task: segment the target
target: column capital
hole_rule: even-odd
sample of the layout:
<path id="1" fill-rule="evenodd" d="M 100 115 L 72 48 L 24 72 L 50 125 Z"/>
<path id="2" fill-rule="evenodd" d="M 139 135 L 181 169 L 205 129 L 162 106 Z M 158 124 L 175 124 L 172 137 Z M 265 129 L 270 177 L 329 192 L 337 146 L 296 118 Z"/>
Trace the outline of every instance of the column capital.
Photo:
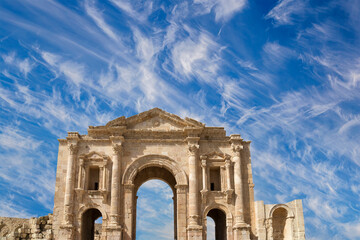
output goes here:
<path id="1" fill-rule="evenodd" d="M 202 159 L 201 162 L 201 166 L 204 168 L 206 168 L 207 164 L 207 160 L 206 159 Z"/>
<path id="2" fill-rule="evenodd" d="M 126 183 L 128 184 L 124 184 L 124 189 L 126 193 L 130 193 L 133 192 L 134 188 L 135 185 L 131 183 Z"/>
<path id="3" fill-rule="evenodd" d="M 228 157 L 226 160 L 225 158 L 225 165 L 226 167 L 230 167 L 232 162 L 231 161 Z"/>
<path id="4" fill-rule="evenodd" d="M 68 149 L 70 153 L 70 155 L 76 155 L 78 151 L 78 148 L 77 143 L 69 143 L 68 145 Z"/>
<path id="5" fill-rule="evenodd" d="M 110 139 L 112 143 L 113 152 L 114 154 L 118 154 L 122 153 L 123 147 L 123 142 L 125 141 L 123 136 L 110 136 Z"/>
<path id="6" fill-rule="evenodd" d="M 240 153 L 240 152 L 243 148 L 243 146 L 238 144 L 231 144 L 232 151 L 236 154 Z"/>
<path id="7" fill-rule="evenodd" d="M 112 144 L 113 153 L 117 155 L 121 153 L 122 153 L 123 147 L 121 143 L 119 144 Z"/>
<path id="8" fill-rule="evenodd" d="M 242 142 L 243 140 L 239 134 L 232 134 L 234 135 L 230 135 L 230 140 L 232 151 L 235 153 L 239 153 L 243 148 Z"/>
<path id="9" fill-rule="evenodd" d="M 190 156 L 194 156 L 197 155 L 197 154 L 199 150 L 199 145 L 195 144 L 190 144 L 192 145 L 188 145 L 188 152 Z"/>
<path id="10" fill-rule="evenodd" d="M 175 187 L 177 194 L 181 194 L 186 193 L 186 191 L 188 187 L 188 185 L 182 185 L 176 184 Z"/>

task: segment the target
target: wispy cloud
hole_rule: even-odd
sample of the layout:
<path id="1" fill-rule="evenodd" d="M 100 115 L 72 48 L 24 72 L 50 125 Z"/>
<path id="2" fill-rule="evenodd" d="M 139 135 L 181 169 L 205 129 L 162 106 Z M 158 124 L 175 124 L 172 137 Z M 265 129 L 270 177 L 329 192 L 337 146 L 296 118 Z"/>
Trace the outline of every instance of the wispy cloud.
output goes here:
<path id="1" fill-rule="evenodd" d="M 55 137 L 65 137 L 67 129 L 86 133 L 87 125 L 100 125 L 121 115 L 129 116 L 153 107 L 159 107 L 183 117 L 192 117 L 211 126 L 224 126 L 229 133 L 241 133 L 244 139 L 252 141 L 252 154 L 256 195 L 256 199 L 271 203 L 303 198 L 308 239 L 352 239 L 357 237 L 357 214 L 360 210 L 358 202 L 360 181 L 359 118 L 360 61 L 358 20 L 359 4 L 355 0 L 323 2 L 284 0 L 271 2 L 267 5 L 244 1 L 191 0 L 167 4 L 148 0 L 141 3 L 125 0 L 114 0 L 107 2 L 88 0 L 67 5 L 56 1 L 2 1 L 0 5 L 0 40 L 0 123 L 3 127 L 0 136 L 0 158 L 5 162 L 0 169 L 0 187 L 6 192 L 0 199 L 11 213 L 26 216 L 34 214 L 35 208 L 44 213 L 51 210 L 57 146 Z M 164 189 L 157 194 L 170 201 L 171 193 L 158 185 L 144 183 L 144 193 Z M 172 229 L 171 220 L 157 219 L 164 226 L 158 234 L 166 239 Z M 139 203 L 150 217 L 155 213 L 155 205 L 145 197 Z M 153 223 L 143 222 L 144 231 L 152 230 Z M 172 212 L 170 205 L 166 204 L 163 213 Z M 36 177 L 28 178 L 35 172 L 39 172 Z"/>
<path id="2" fill-rule="evenodd" d="M 230 19 L 234 15 L 242 10 L 246 6 L 247 0 L 218 0 L 220 1 L 212 0 L 194 0 L 195 5 L 196 4 L 201 4 L 203 9 L 204 13 L 210 13 L 212 9 L 214 9 L 215 15 L 215 19 L 217 22 L 220 21 L 226 21 Z"/>
<path id="3" fill-rule="evenodd" d="M 265 17 L 265 19 L 272 19 L 274 20 L 276 25 L 289 25 L 294 24 L 295 19 L 300 17 L 298 16 L 303 13 L 306 9 L 306 7 L 307 1 L 285 0 L 279 0 L 276 6 L 272 9 L 270 11 Z"/>
<path id="4" fill-rule="evenodd" d="M 88 0 L 84 3 L 86 12 L 101 30 L 108 36 L 115 41 L 119 41 L 118 40 L 117 34 L 114 31 L 105 21 L 101 13 L 95 6 L 93 0 Z"/>

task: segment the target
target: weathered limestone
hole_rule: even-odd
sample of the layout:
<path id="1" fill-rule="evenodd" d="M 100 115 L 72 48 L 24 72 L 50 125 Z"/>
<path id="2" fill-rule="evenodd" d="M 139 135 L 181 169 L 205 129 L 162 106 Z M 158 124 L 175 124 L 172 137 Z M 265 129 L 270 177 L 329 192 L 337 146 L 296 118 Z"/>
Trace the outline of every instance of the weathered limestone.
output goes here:
<path id="1" fill-rule="evenodd" d="M 0 239 L 3 240 L 45 240 L 49 240 L 53 239 L 52 226 L 52 214 L 38 218 L 24 219 L 20 218 L 16 218 L 0 217 Z"/>
<path id="2" fill-rule="evenodd" d="M 137 191 L 143 183 L 151 179 L 160 179 L 168 183 L 174 193 L 174 240 L 195 240 L 206 239 L 206 216 L 214 218 L 217 239 L 237 240 L 266 239 L 305 239 L 301 200 L 279 205 L 265 205 L 261 202 L 254 202 L 254 187 L 251 170 L 250 142 L 245 141 L 238 135 L 227 136 L 223 127 L 207 127 L 201 123 L 189 118 L 182 119 L 177 116 L 156 108 L 128 118 L 121 117 L 109 122 L 104 126 L 90 127 L 86 136 L 71 131 L 66 139 L 60 139 L 55 195 L 53 231 L 54 239 L 113 239 L 132 240 L 136 238 L 136 215 Z M 95 230 L 94 220 L 100 216 L 102 217 L 101 229 Z M 100 237 L 93 232 L 102 232 Z"/>

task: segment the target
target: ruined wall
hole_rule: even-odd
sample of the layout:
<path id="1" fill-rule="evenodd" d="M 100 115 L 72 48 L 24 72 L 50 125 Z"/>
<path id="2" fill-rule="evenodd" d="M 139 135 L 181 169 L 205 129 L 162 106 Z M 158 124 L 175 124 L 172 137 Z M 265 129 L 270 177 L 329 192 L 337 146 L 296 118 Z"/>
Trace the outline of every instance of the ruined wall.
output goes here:
<path id="1" fill-rule="evenodd" d="M 18 218 L 0 217 L 0 240 L 24 240 L 22 239 L 31 240 L 41 240 L 45 239 L 49 240 L 53 238 L 52 229 L 53 214 L 48 215 L 37 218 L 23 219 L 25 218 Z"/>

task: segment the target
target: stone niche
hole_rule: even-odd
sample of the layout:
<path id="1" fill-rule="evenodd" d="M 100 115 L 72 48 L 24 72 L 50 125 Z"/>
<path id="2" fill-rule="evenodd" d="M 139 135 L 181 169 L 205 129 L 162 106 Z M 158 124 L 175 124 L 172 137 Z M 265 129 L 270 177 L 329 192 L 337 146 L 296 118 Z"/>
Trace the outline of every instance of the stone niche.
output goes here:
<path id="1" fill-rule="evenodd" d="M 87 134 L 81 135 L 76 132 L 69 132 L 65 139 L 59 139 L 59 146 L 52 230 L 52 239 L 69 239 L 90 240 L 94 239 L 123 240 L 136 240 L 137 191 L 142 184 L 151 179 L 159 179 L 169 184 L 173 192 L 174 210 L 174 240 L 194 240 L 207 239 L 207 217 L 214 219 L 216 240 L 233 240 L 244 239 L 269 240 L 281 239 L 296 240 L 305 239 L 304 221 L 301 200 L 295 200 L 289 203 L 266 205 L 261 201 L 254 201 L 254 187 L 251 167 L 250 142 L 242 139 L 240 135 L 227 136 L 224 127 L 208 127 L 202 123 L 190 118 L 181 118 L 157 108 L 129 117 L 120 117 L 102 126 L 89 126 Z M 103 222 L 100 226 L 95 220 L 101 217 Z"/>

